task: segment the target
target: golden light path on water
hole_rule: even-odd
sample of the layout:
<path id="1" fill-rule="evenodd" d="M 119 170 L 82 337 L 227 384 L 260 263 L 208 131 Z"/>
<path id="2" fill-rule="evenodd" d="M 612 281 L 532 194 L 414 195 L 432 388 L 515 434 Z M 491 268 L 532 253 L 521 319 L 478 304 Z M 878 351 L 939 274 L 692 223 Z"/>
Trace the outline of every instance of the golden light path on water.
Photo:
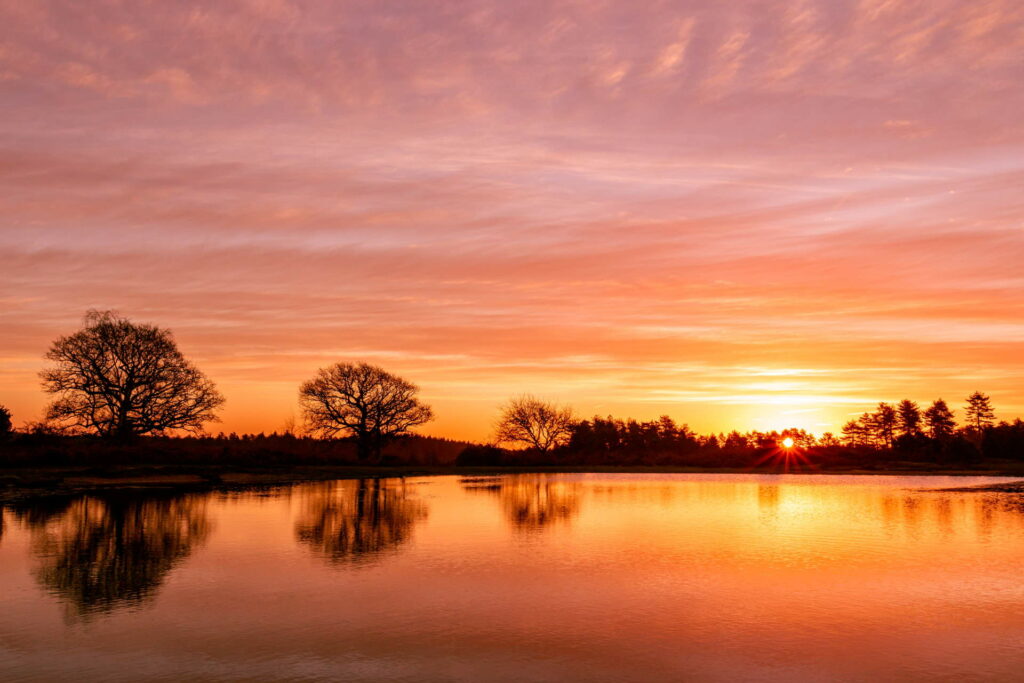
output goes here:
<path id="1" fill-rule="evenodd" d="M 998 481 L 979 478 L 715 475 L 590 475 L 455 477 L 316 483 L 268 491 L 154 496 L 108 495 L 15 506 L 4 510 L 0 565 L 0 680 L 102 679 L 106 680 L 325 679 L 364 681 L 459 681 L 1014 680 L 1024 665 L 1024 582 L 1024 505 L 1010 494 L 937 490 Z"/>

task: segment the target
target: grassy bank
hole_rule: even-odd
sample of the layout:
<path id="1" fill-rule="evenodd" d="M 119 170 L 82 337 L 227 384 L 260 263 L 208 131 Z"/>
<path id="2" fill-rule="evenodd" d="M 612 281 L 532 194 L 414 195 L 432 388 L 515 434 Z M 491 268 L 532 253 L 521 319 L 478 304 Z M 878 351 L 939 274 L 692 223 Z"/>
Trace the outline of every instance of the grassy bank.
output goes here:
<path id="1" fill-rule="evenodd" d="M 393 443 L 386 448 L 380 461 L 370 464 L 360 461 L 352 442 L 344 440 L 321 440 L 278 434 L 188 438 L 147 437 L 125 442 L 89 437 L 23 434 L 0 441 L 0 501 L 58 494 L 72 494 L 97 490 L 137 488 L 187 490 L 286 485 L 297 482 L 336 479 L 456 475 L 472 476 L 528 472 L 611 473 L 718 473 L 1003 476 L 1024 478 L 1024 459 L 1000 460 L 982 458 L 977 452 L 968 460 L 940 462 L 917 459 L 893 450 L 817 446 L 783 452 L 772 448 L 661 449 L 606 451 L 575 451 L 566 447 L 554 452 L 514 451 L 464 442 L 416 436 Z"/>
<path id="2" fill-rule="evenodd" d="M 221 465 L 164 465 L 89 467 L 21 467 L 0 469 L 0 503 L 54 495 L 71 495 L 95 491 L 136 489 L 188 491 L 224 490 L 287 485 L 303 482 L 343 479 L 410 477 L 451 475 L 462 476 L 489 476 L 532 473 L 631 473 L 784 474 L 974 476 L 999 476 L 1024 478 L 1024 462 L 988 462 L 969 468 L 922 467 L 920 463 L 892 463 L 884 469 L 842 468 L 825 470 L 805 467 L 800 469 L 760 468 L 669 466 L 595 466 L 573 465 L 520 466 L 362 465 L 299 465 L 287 467 L 229 467 Z"/>

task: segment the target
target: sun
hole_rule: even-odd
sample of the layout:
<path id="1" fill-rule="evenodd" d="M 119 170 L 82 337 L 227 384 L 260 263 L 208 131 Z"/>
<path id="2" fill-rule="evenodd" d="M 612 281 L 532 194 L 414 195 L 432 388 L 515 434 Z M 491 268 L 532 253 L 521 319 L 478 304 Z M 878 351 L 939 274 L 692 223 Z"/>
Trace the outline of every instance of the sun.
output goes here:
<path id="1" fill-rule="evenodd" d="M 789 436 L 777 439 L 772 446 L 763 448 L 763 455 L 754 464 L 754 469 L 765 464 L 770 464 L 788 473 L 792 468 L 801 470 L 812 465 L 807 449 L 797 446 L 796 438 Z"/>

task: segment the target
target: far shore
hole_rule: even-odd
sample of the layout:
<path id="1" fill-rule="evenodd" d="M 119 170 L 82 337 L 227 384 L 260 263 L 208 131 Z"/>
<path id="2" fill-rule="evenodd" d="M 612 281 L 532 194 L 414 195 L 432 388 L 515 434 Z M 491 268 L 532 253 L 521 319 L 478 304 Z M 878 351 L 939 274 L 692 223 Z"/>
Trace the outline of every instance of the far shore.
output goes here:
<path id="1" fill-rule="evenodd" d="M 720 468 L 677 466 L 451 466 L 371 465 L 319 465 L 280 467 L 236 467 L 188 465 L 154 465 L 91 467 L 0 468 L 0 504 L 42 497 L 121 491 L 175 492 L 229 490 L 284 486 L 304 482 L 345 479 L 398 478 L 438 476 L 460 476 L 473 477 L 539 473 L 646 474 L 686 473 L 691 474 L 818 475 L 998 477 L 1015 478 L 1020 480 L 989 485 L 950 488 L 946 491 L 1024 493 L 1024 463 L 1000 463 L 972 468 L 942 468 L 913 463 L 876 469 L 850 468 L 821 469 L 805 468 L 786 471 L 773 468 Z"/>

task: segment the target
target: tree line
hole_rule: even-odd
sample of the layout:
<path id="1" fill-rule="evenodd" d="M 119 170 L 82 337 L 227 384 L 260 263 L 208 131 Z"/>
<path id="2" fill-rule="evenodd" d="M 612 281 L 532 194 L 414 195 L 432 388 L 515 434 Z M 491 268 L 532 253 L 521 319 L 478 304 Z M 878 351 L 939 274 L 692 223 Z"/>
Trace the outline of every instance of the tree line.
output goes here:
<path id="1" fill-rule="evenodd" d="M 843 428 L 843 437 L 848 445 L 885 448 L 902 447 L 919 443 L 925 438 L 940 442 L 949 440 L 959 432 L 966 435 L 980 435 L 997 423 L 990 396 L 975 391 L 966 400 L 965 412 L 966 422 L 959 430 L 953 412 L 944 400 L 938 398 L 923 412 L 916 402 L 906 399 L 894 406 L 883 402 L 872 412 L 866 412 L 857 418 L 846 423 Z"/>
<path id="2" fill-rule="evenodd" d="M 845 424 L 839 438 L 828 432 L 819 437 L 799 429 L 776 431 L 701 435 L 665 416 L 651 422 L 600 417 L 579 420 L 571 408 L 526 395 L 513 398 L 501 407 L 492 449 L 503 445 L 518 446 L 539 454 L 589 454 L 597 457 L 641 453 L 740 453 L 785 446 L 797 449 L 856 449 L 966 458 L 971 449 L 998 457 L 1024 455 L 1024 422 L 997 423 L 990 397 L 977 391 L 966 399 L 964 424 L 958 426 L 952 409 L 940 398 L 924 409 L 909 399 L 894 405 L 885 402 Z M 53 364 L 39 373 L 44 391 L 53 396 L 43 420 L 31 429 L 66 434 L 89 434 L 120 440 L 177 433 L 201 434 L 204 423 L 215 421 L 225 400 L 212 381 L 180 353 L 171 331 L 149 324 L 138 324 L 109 311 L 89 311 L 80 330 L 55 340 L 44 356 Z M 300 385 L 298 393 L 307 434 L 322 439 L 346 437 L 355 442 L 359 460 L 380 459 L 382 447 L 434 418 L 432 409 L 418 399 L 418 386 L 373 364 L 340 362 L 319 370 L 314 377 Z M 12 431 L 11 413 L 0 405 L 0 437 Z"/>

